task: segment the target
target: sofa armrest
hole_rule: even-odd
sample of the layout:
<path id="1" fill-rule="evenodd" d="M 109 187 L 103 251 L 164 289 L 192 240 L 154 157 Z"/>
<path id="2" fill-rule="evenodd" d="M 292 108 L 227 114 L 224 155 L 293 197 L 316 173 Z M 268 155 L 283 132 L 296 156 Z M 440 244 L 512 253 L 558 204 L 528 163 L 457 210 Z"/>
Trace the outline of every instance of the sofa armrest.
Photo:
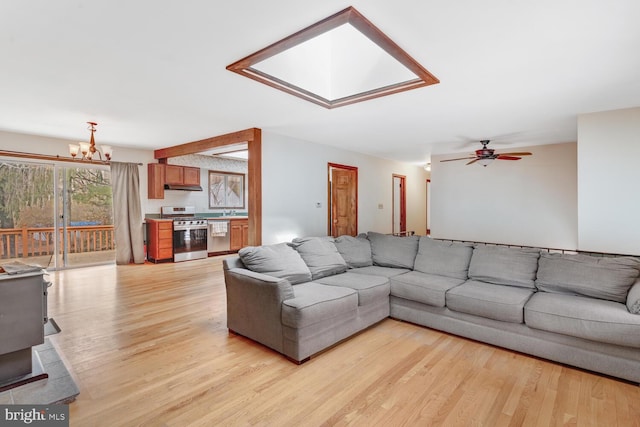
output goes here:
<path id="1" fill-rule="evenodd" d="M 222 261 L 223 265 L 223 270 L 229 270 L 235 268 L 246 268 L 239 256 L 235 255 L 223 259 Z"/>
<path id="2" fill-rule="evenodd" d="M 271 276 L 241 268 L 232 268 L 224 271 L 227 303 L 227 327 L 234 332 L 259 342 L 279 352 L 283 352 L 283 338 L 281 316 L 282 302 L 294 297 L 293 287 L 288 280 Z"/>
<path id="3" fill-rule="evenodd" d="M 636 281 L 629 291 L 627 295 L 626 305 L 630 313 L 636 314 L 640 314 L 640 278 L 636 280 Z"/>

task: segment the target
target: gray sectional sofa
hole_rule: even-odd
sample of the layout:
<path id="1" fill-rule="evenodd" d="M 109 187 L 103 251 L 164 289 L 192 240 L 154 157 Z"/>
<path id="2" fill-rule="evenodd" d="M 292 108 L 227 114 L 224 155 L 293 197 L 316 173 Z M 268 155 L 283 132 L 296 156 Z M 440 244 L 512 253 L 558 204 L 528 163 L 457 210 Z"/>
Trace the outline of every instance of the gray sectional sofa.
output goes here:
<path id="1" fill-rule="evenodd" d="M 314 237 L 295 239 L 289 243 L 243 248 L 238 255 L 223 260 L 227 297 L 227 321 L 229 330 L 261 343 L 300 363 L 317 353 L 386 318 L 390 317 L 638 383 L 640 379 L 640 259 L 633 257 L 603 257 L 580 254 L 560 254 L 534 248 L 522 248 L 435 240 L 425 236 L 397 237 L 370 232 L 362 236 Z"/>

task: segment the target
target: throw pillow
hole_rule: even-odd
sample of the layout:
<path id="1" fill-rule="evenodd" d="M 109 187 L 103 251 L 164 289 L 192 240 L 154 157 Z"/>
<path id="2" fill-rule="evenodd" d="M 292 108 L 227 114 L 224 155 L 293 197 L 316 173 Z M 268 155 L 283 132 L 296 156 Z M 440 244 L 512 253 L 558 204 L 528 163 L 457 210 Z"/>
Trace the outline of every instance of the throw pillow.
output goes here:
<path id="1" fill-rule="evenodd" d="M 537 289 L 549 292 L 574 294 L 625 303 L 629 290 L 640 274 L 640 259 L 629 257 L 600 257 L 582 254 L 558 254 L 542 253 L 536 283 Z"/>
<path id="2" fill-rule="evenodd" d="M 250 270 L 280 278 L 287 279 L 293 285 L 310 281 L 311 279 L 311 272 L 297 251 L 291 247 L 286 243 L 258 246 L 250 246 L 240 249 L 239 254 L 240 258 L 245 266 Z"/>
<path id="3" fill-rule="evenodd" d="M 413 236 L 401 237 L 373 232 L 368 232 L 367 237 L 371 243 L 371 247 L 373 263 L 378 266 L 402 268 L 412 269 L 417 255 L 419 238 L 418 236 Z"/>
<path id="4" fill-rule="evenodd" d="M 435 240 L 423 235 L 419 240 L 418 252 L 414 264 L 414 270 L 424 273 L 466 280 L 468 276 L 469 265 L 473 251 L 473 245 L 460 242 L 450 242 Z"/>
<path id="5" fill-rule="evenodd" d="M 468 274 L 470 279 L 497 284 L 531 288 L 535 288 L 535 284 L 536 272 L 538 268 L 538 261 L 540 250 L 531 248 L 513 248 L 497 246 L 483 245 L 476 245 L 473 251 Z"/>
<path id="6" fill-rule="evenodd" d="M 307 237 L 294 239 L 290 245 L 298 252 L 311 272 L 313 280 L 347 271 L 348 266 L 336 248 L 333 237 Z"/>
<path id="7" fill-rule="evenodd" d="M 338 251 L 350 268 L 356 268 L 369 266 L 373 265 L 370 242 L 366 237 L 366 235 L 360 235 L 356 237 L 344 235 L 334 239 L 334 243 Z"/>

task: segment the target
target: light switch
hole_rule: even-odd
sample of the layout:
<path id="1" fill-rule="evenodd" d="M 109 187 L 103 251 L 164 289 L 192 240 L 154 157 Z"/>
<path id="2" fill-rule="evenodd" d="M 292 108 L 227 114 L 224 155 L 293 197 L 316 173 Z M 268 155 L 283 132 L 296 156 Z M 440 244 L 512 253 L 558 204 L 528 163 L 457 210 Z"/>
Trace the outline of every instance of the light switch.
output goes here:
<path id="1" fill-rule="evenodd" d="M 383 209 L 383 204 L 381 203 L 379 204 L 378 205 L 378 209 Z"/>

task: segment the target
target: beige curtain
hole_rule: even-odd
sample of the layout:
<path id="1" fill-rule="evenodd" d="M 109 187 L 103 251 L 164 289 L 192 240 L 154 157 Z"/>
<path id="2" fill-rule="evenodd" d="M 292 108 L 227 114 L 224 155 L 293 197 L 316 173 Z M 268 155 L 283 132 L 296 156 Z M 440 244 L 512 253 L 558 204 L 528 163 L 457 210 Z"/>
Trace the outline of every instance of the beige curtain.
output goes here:
<path id="1" fill-rule="evenodd" d="M 113 198 L 114 220 L 116 251 L 116 264 L 128 264 L 132 262 L 138 264 L 144 263 L 144 248 L 143 223 L 140 200 L 140 188 L 138 164 L 134 163 L 110 162 Z"/>

